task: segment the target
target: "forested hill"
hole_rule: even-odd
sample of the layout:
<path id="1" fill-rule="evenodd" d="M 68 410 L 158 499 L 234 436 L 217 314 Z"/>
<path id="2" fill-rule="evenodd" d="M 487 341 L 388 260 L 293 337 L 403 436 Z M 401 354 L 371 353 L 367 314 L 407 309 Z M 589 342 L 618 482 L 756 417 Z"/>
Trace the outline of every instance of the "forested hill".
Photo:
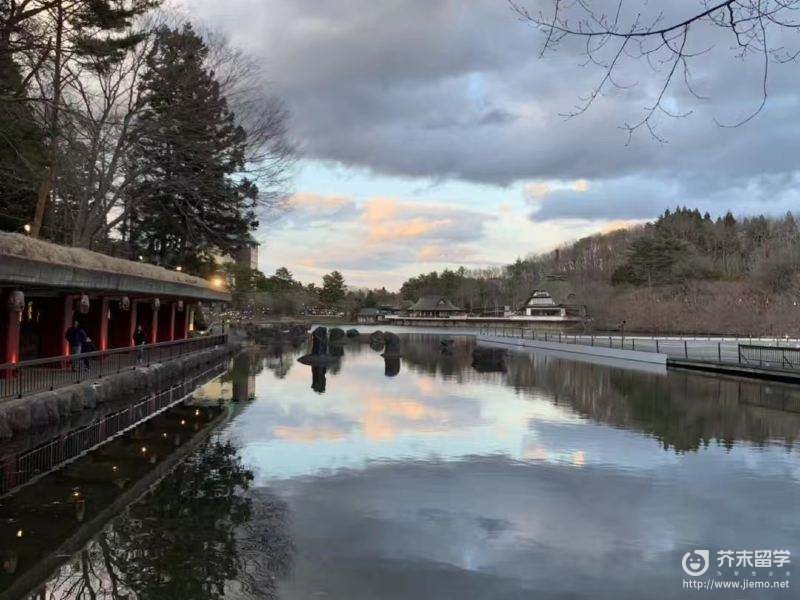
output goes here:
<path id="1" fill-rule="evenodd" d="M 430 273 L 411 278 L 402 285 L 401 294 L 410 300 L 428 292 L 447 295 L 456 303 L 473 310 L 519 305 L 534 288 L 546 288 L 560 299 L 587 304 L 596 328 L 615 329 L 625 319 L 628 330 L 785 335 L 800 334 L 800 221 L 789 213 L 781 218 L 757 216 L 737 220 L 731 213 L 716 219 L 687 208 L 678 208 L 643 226 L 584 238 L 546 254 L 529 256 L 505 267 L 478 271 L 463 269 Z"/>

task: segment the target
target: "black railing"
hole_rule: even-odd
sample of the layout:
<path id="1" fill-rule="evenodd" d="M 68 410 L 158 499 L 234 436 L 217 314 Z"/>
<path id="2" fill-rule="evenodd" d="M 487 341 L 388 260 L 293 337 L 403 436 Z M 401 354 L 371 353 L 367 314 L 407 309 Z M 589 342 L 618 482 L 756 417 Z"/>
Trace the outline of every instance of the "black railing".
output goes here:
<path id="1" fill-rule="evenodd" d="M 743 344 L 737 339 L 694 338 L 679 336 L 608 335 L 537 331 L 523 326 L 482 327 L 479 335 L 533 340 L 566 344 L 601 347 L 663 354 L 672 359 L 725 364 L 730 363 L 745 366 L 756 366 L 766 369 L 789 370 L 800 370 L 800 341 L 793 339 L 776 340 L 772 338 L 751 338 L 751 341 L 762 341 L 761 345 Z"/>
<path id="2" fill-rule="evenodd" d="M 32 482 L 44 475 L 80 457 L 131 429 L 148 419 L 185 399 L 200 385 L 226 371 L 226 363 L 220 363 L 207 370 L 169 388 L 145 398 L 138 402 L 89 424 L 59 436 L 32 449 L 0 459 L 0 498 L 17 488 Z"/>
<path id="3" fill-rule="evenodd" d="M 788 369 L 786 370 L 800 369 L 800 349 L 783 347 L 752 345 L 739 345 L 739 364 L 757 366 L 767 368 Z"/>
<path id="4" fill-rule="evenodd" d="M 181 356 L 228 343 L 226 334 L 200 336 L 189 339 L 93 352 L 10 363 L 0 365 L 0 400 L 4 400 L 56 389 L 65 386 L 96 379 L 128 369 L 168 361 Z"/>

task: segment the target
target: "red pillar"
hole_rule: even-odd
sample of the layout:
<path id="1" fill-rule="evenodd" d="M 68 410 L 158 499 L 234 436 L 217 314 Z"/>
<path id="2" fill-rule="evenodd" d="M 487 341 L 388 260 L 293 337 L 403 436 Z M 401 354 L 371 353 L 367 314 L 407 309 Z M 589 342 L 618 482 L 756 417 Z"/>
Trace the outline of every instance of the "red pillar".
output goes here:
<path id="1" fill-rule="evenodd" d="M 6 317 L 4 358 L 3 362 L 10 363 L 15 363 L 19 361 L 19 350 L 20 324 L 22 316 L 22 312 L 14 310 L 6 306 Z"/>
<path id="2" fill-rule="evenodd" d="M 149 343 L 153 344 L 157 343 L 158 339 L 159 310 L 156 310 L 155 306 L 151 304 L 151 319 L 150 328 Z"/>
<path id="3" fill-rule="evenodd" d="M 187 303 L 184 309 L 184 339 L 188 339 L 189 337 L 191 319 L 191 315 L 193 307 Z"/>
<path id="4" fill-rule="evenodd" d="M 169 333 L 169 338 L 168 336 L 169 341 L 175 341 L 175 330 L 176 308 L 176 303 L 171 301 L 170 306 L 170 310 Z"/>
<path id="5" fill-rule="evenodd" d="M 133 346 L 134 344 L 133 339 L 137 324 L 137 302 L 131 298 L 130 307 L 130 322 L 129 333 L 128 346 Z"/>
<path id="6" fill-rule="evenodd" d="M 68 295 L 64 297 L 62 324 L 60 335 L 63 350 L 62 353 L 63 356 L 68 356 L 70 352 L 69 342 L 65 338 L 66 332 L 72 325 L 74 318 L 74 296 Z"/>
<path id="7" fill-rule="evenodd" d="M 103 297 L 101 301 L 101 310 L 99 328 L 98 350 L 104 351 L 108 349 L 108 317 L 110 308 L 109 303 L 109 298 Z"/>

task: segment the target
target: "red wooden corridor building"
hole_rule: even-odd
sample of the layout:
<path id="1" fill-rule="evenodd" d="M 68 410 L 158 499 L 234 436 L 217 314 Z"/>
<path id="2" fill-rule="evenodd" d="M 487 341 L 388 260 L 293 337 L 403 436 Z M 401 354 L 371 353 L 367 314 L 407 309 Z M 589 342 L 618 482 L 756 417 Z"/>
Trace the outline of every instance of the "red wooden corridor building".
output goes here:
<path id="1" fill-rule="evenodd" d="M 99 350 L 133 346 L 133 333 L 140 324 L 147 333 L 150 344 L 188 338 L 198 303 L 230 302 L 230 295 L 203 279 L 148 264 L 111 257 L 84 249 L 64 247 L 18 234 L 0 232 L 0 353 L 0 364 L 69 354 L 65 333 L 74 320 L 78 320 Z"/>

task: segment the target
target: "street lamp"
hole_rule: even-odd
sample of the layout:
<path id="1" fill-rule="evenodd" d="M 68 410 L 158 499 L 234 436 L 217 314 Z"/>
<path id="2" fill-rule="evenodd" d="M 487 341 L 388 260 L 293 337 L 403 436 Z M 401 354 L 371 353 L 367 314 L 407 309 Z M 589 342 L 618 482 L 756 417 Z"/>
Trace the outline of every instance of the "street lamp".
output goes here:
<path id="1" fill-rule="evenodd" d="M 625 320 L 622 320 L 620 324 L 621 336 L 621 346 L 624 347 L 625 326 L 626 322 Z"/>

